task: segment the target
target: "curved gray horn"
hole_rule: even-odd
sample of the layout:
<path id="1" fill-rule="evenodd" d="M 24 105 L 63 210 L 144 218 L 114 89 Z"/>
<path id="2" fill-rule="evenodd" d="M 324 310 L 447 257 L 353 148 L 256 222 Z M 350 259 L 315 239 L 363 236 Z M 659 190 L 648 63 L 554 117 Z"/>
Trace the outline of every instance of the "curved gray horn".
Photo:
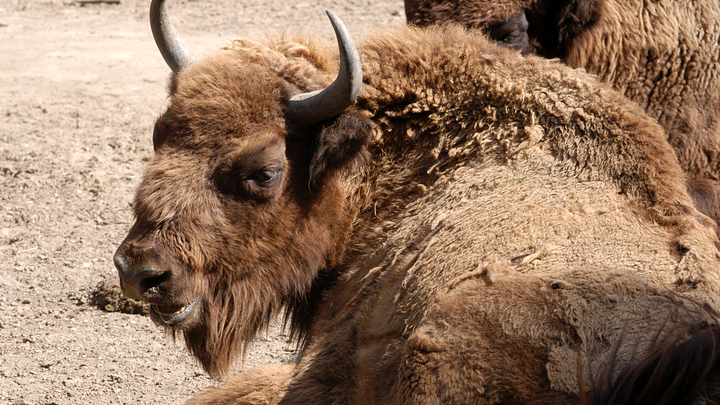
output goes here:
<path id="1" fill-rule="evenodd" d="M 185 42 L 180 38 L 170 20 L 163 0 L 153 0 L 150 7 L 150 24 L 154 39 L 164 59 L 173 72 L 177 72 L 193 63 L 196 59 L 189 50 Z"/>
<path id="2" fill-rule="evenodd" d="M 289 100 L 288 113 L 288 120 L 299 126 L 309 126 L 340 114 L 348 107 L 353 104 L 359 93 L 362 83 L 362 70 L 358 52 L 346 27 L 335 14 L 328 10 L 326 12 L 334 28 L 338 43 L 340 55 L 340 66 L 338 75 L 334 82 L 323 90 L 295 95 Z"/>

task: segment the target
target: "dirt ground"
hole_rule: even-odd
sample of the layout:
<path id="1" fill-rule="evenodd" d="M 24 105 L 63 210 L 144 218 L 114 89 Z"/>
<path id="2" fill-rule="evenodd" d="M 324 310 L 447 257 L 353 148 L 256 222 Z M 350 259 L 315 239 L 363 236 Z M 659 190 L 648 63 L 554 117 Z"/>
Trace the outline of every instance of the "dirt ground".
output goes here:
<path id="1" fill-rule="evenodd" d="M 168 69 L 154 45 L 147 20 L 149 0 L 120 0 L 118 4 L 85 4 L 68 0 L 1 0 L 0 5 L 0 404 L 136 404 L 179 403 L 215 382 L 207 377 L 186 351 L 181 341 L 175 342 L 145 316 L 104 311 L 92 304 L 91 296 L 99 282 L 115 283 L 116 275 L 111 256 L 133 222 L 129 205 L 145 165 L 152 155 L 152 124 L 165 105 Z M 293 30 L 302 28 L 333 41 L 332 30 L 323 10 L 335 10 L 357 39 L 379 26 L 404 24 L 403 0 L 327 0 L 302 2 L 275 0 L 168 0 L 171 18 L 196 53 L 210 52 L 238 37 L 260 40 L 268 30 Z M 238 370 L 291 358 L 294 347 L 276 324 L 254 347 Z"/>

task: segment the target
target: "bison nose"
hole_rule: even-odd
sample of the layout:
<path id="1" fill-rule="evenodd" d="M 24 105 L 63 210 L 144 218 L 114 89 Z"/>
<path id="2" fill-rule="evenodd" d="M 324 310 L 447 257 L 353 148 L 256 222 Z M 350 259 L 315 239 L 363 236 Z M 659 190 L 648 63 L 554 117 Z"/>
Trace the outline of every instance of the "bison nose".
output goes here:
<path id="1" fill-rule="evenodd" d="M 157 286 L 167 279 L 167 272 L 158 270 L 144 264 L 142 264 L 137 268 L 133 268 L 128 258 L 124 253 L 120 247 L 114 256 L 114 263 L 118 271 L 122 288 L 125 295 L 131 298 L 141 300 L 149 289 Z"/>

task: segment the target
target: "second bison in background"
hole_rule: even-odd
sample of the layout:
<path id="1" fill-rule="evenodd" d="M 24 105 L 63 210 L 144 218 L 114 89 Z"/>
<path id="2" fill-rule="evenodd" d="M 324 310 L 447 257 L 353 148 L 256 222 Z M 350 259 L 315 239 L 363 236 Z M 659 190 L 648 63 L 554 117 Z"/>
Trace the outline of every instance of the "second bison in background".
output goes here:
<path id="1" fill-rule="evenodd" d="M 338 18 L 331 17 L 339 38 L 340 54 L 309 38 L 280 36 L 261 44 L 242 40 L 200 60 L 187 53 L 168 21 L 161 0 L 153 1 L 153 25 L 159 47 L 173 70 L 168 111 L 157 120 L 153 141 L 156 151 L 139 187 L 134 206 L 136 221 L 114 257 L 125 293 L 150 303 L 150 314 L 157 324 L 184 336 L 187 346 L 211 375 L 223 375 L 272 316 L 284 309 L 303 348 L 297 363 L 254 369 L 194 399 L 198 404 L 407 404 L 578 403 L 594 376 L 614 360 L 620 366 L 634 364 L 658 336 L 671 335 L 697 317 L 696 305 L 720 308 L 717 239 L 685 191 L 683 173 L 659 125 L 621 95 L 600 85 L 591 77 L 554 61 L 520 55 L 494 46 L 483 37 L 458 28 L 422 30 L 411 28 L 381 31 L 356 48 Z"/>
<path id="2" fill-rule="evenodd" d="M 467 27 L 481 29 L 502 45 L 551 58 L 559 58 L 569 66 L 586 69 L 640 105 L 663 126 L 688 178 L 688 189 L 698 208 L 716 221 L 720 223 L 720 48 L 720 2 L 713 0 L 661 1 L 623 0 L 404 0 L 408 23 L 421 26 L 437 23 L 458 23 Z"/>

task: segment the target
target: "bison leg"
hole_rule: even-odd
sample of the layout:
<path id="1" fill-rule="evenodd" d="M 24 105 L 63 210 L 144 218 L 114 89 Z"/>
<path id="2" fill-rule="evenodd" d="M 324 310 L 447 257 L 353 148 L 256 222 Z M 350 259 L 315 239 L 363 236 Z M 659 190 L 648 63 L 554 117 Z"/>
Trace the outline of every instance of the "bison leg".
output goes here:
<path id="1" fill-rule="evenodd" d="M 185 405 L 271 405 L 278 404 L 283 398 L 293 374 L 296 364 L 285 364 L 260 367 L 244 373 L 216 387 L 208 389 L 199 395 L 189 400 Z"/>

